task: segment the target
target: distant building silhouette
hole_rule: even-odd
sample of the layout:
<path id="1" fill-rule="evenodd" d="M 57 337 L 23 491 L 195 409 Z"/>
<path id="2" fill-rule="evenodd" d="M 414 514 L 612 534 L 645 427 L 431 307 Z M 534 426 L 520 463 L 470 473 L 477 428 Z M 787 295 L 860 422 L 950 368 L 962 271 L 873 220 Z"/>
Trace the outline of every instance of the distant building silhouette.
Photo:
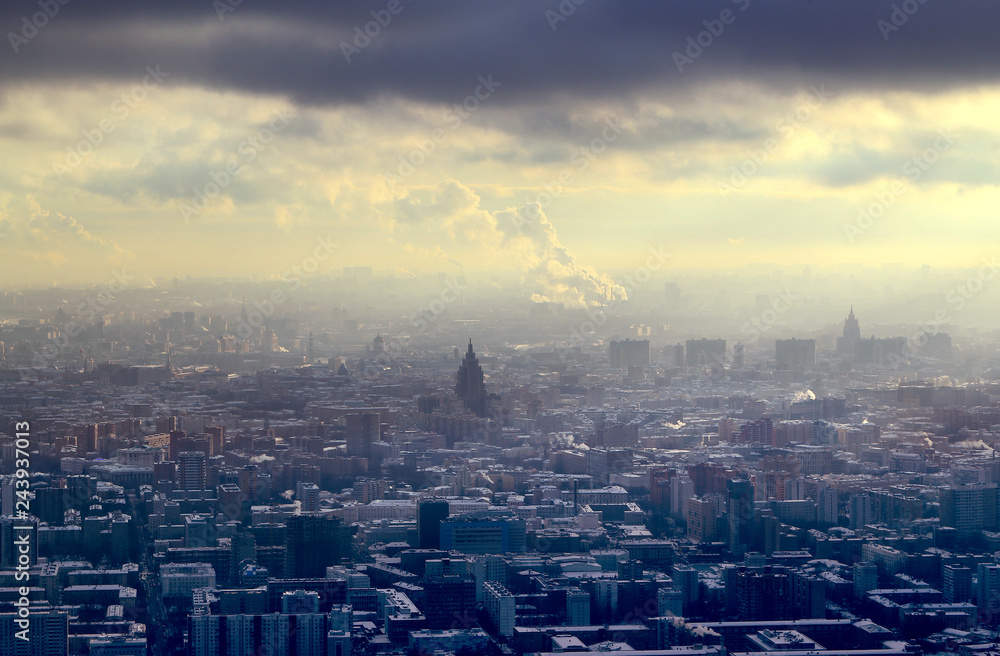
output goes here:
<path id="1" fill-rule="evenodd" d="M 628 339 L 617 341 L 611 341 L 609 345 L 609 361 L 612 368 L 624 369 L 630 366 L 649 366 L 650 362 L 650 355 L 649 350 L 650 344 L 650 340 L 633 340 Z"/>
<path id="2" fill-rule="evenodd" d="M 727 520 L 729 533 L 728 540 L 730 551 L 735 557 L 740 557 L 748 551 L 752 543 L 754 489 L 752 483 L 746 480 L 731 479 L 727 483 Z"/>
<path id="3" fill-rule="evenodd" d="M 449 515 L 449 505 L 447 501 L 427 499 L 420 502 L 417 507 L 417 525 L 419 549 L 436 549 L 440 547 L 440 525 Z"/>
<path id="4" fill-rule="evenodd" d="M 715 340 L 705 339 L 699 339 L 695 340 L 687 340 L 685 349 L 686 351 L 686 364 L 689 366 L 702 366 L 726 363 L 726 340 L 722 339 Z"/>
<path id="5" fill-rule="evenodd" d="M 854 314 L 852 305 L 849 315 L 845 320 L 842 336 L 837 339 L 837 353 L 851 364 L 868 364 L 885 365 L 906 359 L 905 355 L 907 340 L 903 337 L 869 338 L 862 338 L 858 320 Z"/>
<path id="6" fill-rule="evenodd" d="M 286 526 L 285 545 L 285 575 L 290 578 L 320 578 L 325 575 L 326 567 L 337 564 L 347 551 L 347 531 L 339 519 L 327 517 L 317 513 L 303 513 L 289 518 Z"/>
<path id="7" fill-rule="evenodd" d="M 815 368 L 815 340 L 809 339 L 787 339 L 775 341 L 775 369 L 783 371 L 794 371 Z"/>
<path id="8" fill-rule="evenodd" d="M 359 413 L 346 415 L 346 452 L 348 456 L 358 456 L 367 457 L 371 455 L 371 445 L 380 439 L 380 415 L 376 413 Z"/>
<path id="9" fill-rule="evenodd" d="M 460 366 L 456 376 L 456 394 L 464 403 L 466 407 L 479 417 L 486 417 L 488 413 L 488 402 L 483 371 L 474 352 L 473 345 L 470 338 L 467 352 Z"/>

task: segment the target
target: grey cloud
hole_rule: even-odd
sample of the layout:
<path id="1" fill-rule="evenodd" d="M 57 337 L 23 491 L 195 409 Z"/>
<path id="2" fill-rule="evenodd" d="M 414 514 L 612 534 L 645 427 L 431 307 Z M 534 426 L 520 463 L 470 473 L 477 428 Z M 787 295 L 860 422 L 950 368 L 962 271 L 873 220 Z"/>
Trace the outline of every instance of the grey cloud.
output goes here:
<path id="1" fill-rule="evenodd" d="M 385 3 L 244 1 L 222 20 L 205 0 L 169 2 L 70 2 L 15 54 L 9 46 L 0 60 L 0 76 L 9 83 L 22 81 L 83 82 L 93 78 L 135 79 L 137 64 L 160 63 L 172 76 L 169 83 L 191 83 L 212 88 L 289 96 L 300 103 L 324 105 L 363 103 L 386 95 L 443 103 L 459 102 L 473 90 L 477 76 L 491 73 L 504 84 L 491 104 L 531 105 L 556 98 L 614 99 L 637 93 L 671 93 L 679 103 L 693 86 L 715 80 L 753 81 L 779 89 L 823 81 L 841 90 L 901 88 L 934 91 L 997 81 L 1000 44 L 994 29 L 1000 22 L 1000 3 L 965 0 L 926 3 L 859 0 L 803 3 L 797 0 L 674 2 L 588 0 L 552 29 L 545 12 L 559 12 L 559 3 L 518 1 L 467 2 L 402 0 L 403 10 L 348 64 L 341 48 Z M 680 74 L 673 57 L 726 9 L 736 17 Z M 38 10 L 36 2 L 9 2 L 0 6 L 0 29 L 18 32 L 22 17 Z M 898 31 L 884 33 L 877 21 L 891 21 L 895 6 L 918 7 L 912 16 L 897 13 Z"/>

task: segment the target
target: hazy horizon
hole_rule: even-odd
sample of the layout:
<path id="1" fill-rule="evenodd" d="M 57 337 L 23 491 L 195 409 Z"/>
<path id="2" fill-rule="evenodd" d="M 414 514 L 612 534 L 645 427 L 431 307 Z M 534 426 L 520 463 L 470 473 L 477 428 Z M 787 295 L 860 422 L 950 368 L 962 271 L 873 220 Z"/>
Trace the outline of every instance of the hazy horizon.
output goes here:
<path id="1" fill-rule="evenodd" d="M 996 17 L 997 8 L 969 2 L 961 10 L 928 4 L 895 27 L 891 3 L 814 3 L 792 10 L 788 3 L 610 4 L 591 0 L 572 9 L 520 3 L 470 7 L 451 3 L 398 4 L 395 13 L 361 4 L 295 6 L 183 2 L 164 7 L 97 8 L 70 3 L 33 31 L 21 24 L 29 3 L 0 8 L 0 23 L 10 26 L 0 116 L 0 146 L 9 154 L 0 165 L 0 282 L 8 287 L 101 284 L 115 268 L 132 267 L 139 278 L 275 276 L 309 256 L 320 242 L 335 243 L 316 270 L 329 276 L 345 266 L 368 266 L 403 277 L 445 270 L 520 276 L 538 300 L 593 306 L 603 287 L 618 285 L 614 273 L 642 266 L 652 248 L 671 254 L 664 270 L 728 269 L 788 262 L 782 269 L 847 262 L 962 269 L 992 257 L 1000 133 L 990 122 L 1000 108 L 1000 80 L 985 62 L 997 47 L 980 28 Z M 932 57 L 922 48 L 928 30 L 945 18 L 962 28 L 939 47 Z M 514 30 L 510 49 L 495 33 Z"/>

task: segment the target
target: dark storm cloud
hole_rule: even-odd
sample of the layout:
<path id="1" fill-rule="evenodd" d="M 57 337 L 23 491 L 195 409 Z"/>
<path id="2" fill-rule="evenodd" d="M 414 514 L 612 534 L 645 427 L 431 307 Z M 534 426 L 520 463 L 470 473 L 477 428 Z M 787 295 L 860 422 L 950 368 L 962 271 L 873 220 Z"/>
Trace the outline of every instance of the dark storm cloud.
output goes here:
<path id="1" fill-rule="evenodd" d="M 929 91 L 995 81 L 998 76 L 1000 3 L 968 0 L 813 0 L 752 0 L 693 2 L 561 1 L 446 2 L 431 0 L 399 0 L 401 9 L 369 44 L 346 59 L 340 43 L 353 43 L 355 27 L 363 27 L 391 2 L 280 2 L 246 0 L 220 17 L 217 8 L 228 0 L 175 0 L 171 2 L 97 2 L 70 0 L 14 52 L 10 34 L 22 34 L 22 17 L 37 13 L 41 4 L 58 5 L 58 0 L 6 2 L 0 5 L 0 29 L 5 36 L 0 64 L 0 80 L 86 83 L 94 78 L 133 80 L 147 63 L 159 63 L 172 74 L 171 81 L 227 90 L 287 95 L 301 102 L 320 104 L 356 103 L 387 95 L 446 103 L 459 102 L 475 90 L 477 76 L 491 74 L 502 84 L 491 104 L 532 104 L 552 98 L 619 98 L 625 94 L 683 93 L 691 85 L 721 79 L 751 81 L 783 88 L 823 82 L 839 90 L 908 88 Z M 701 53 L 687 41 L 713 26 L 724 10 L 733 17 L 717 36 L 703 35 Z M 692 55 L 680 73 L 673 53 Z"/>

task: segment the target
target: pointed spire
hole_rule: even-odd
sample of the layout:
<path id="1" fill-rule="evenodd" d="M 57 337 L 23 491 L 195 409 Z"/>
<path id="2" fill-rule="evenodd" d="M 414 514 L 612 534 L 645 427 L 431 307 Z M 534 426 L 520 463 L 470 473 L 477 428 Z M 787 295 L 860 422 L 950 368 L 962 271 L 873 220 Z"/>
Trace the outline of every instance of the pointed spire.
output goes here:
<path id="1" fill-rule="evenodd" d="M 470 337 L 468 348 L 468 354 L 473 356 L 474 352 L 472 340 Z"/>

